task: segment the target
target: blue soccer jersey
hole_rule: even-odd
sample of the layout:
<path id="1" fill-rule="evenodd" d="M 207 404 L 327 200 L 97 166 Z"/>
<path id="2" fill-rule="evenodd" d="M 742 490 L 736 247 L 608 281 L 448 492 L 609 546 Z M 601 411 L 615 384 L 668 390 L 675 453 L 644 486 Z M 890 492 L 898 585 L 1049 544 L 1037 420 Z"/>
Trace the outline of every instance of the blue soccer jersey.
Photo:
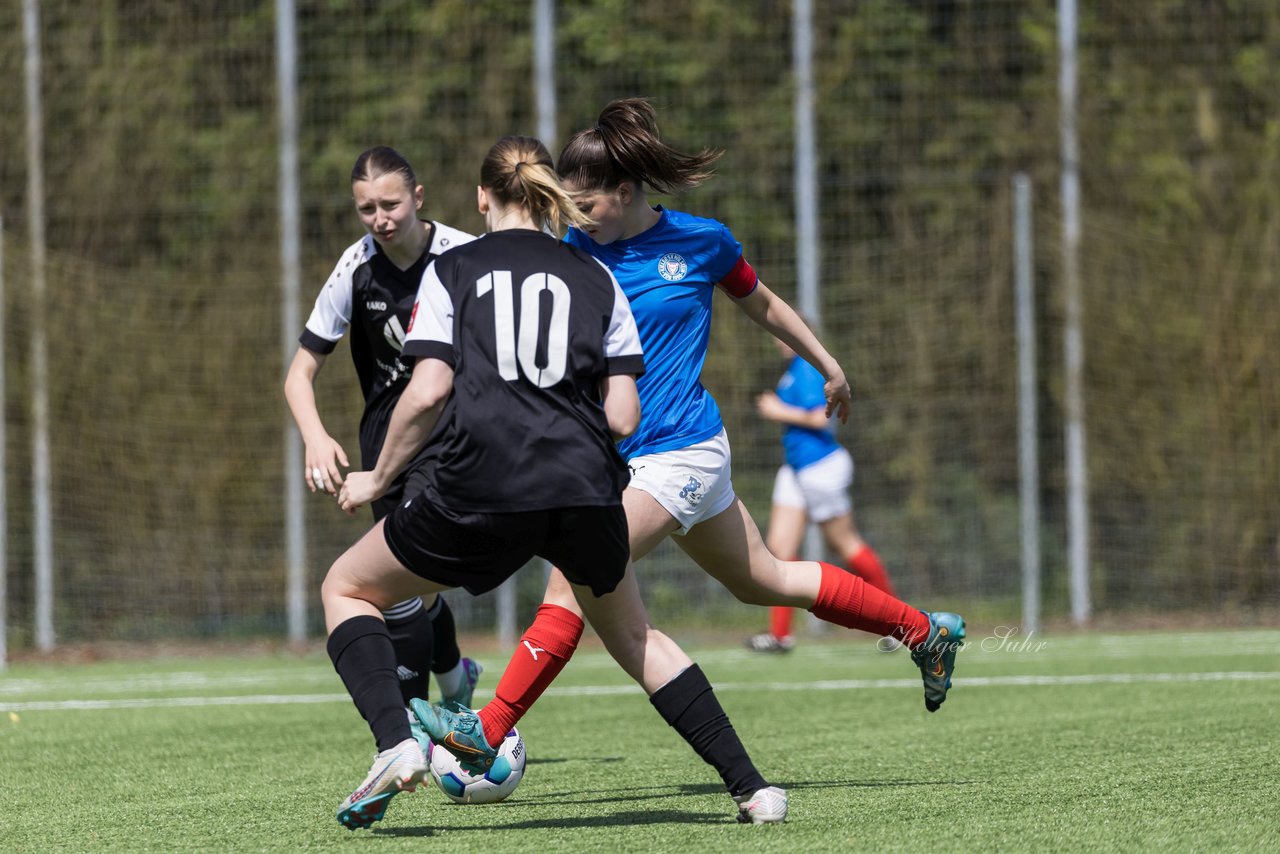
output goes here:
<path id="1" fill-rule="evenodd" d="M 819 461 L 838 449 L 839 445 L 834 436 L 834 427 L 829 421 L 827 427 L 816 429 L 787 424 L 784 428 L 783 436 L 784 458 L 787 465 L 796 471 Z M 787 370 L 779 381 L 776 391 L 779 398 L 788 405 L 809 410 L 825 408 L 824 380 L 820 372 L 797 354 L 792 359 Z"/>
<path id="2" fill-rule="evenodd" d="M 575 227 L 570 229 L 564 240 L 590 253 L 611 270 L 631 304 L 643 350 L 646 371 L 637 381 L 642 416 L 638 429 L 618 446 L 625 459 L 686 447 L 716 435 L 724 428 L 718 406 L 699 381 L 710 338 L 713 289 L 732 273 L 743 270 L 741 246 L 726 226 L 717 221 L 659 208 L 661 216 L 656 225 L 637 236 L 601 246 Z"/>

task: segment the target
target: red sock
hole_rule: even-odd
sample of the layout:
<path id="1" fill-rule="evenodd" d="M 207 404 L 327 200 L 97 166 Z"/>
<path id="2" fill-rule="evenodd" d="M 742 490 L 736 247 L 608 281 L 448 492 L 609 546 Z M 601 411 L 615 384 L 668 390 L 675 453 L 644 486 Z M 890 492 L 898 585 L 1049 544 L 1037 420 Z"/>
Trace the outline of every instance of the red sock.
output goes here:
<path id="1" fill-rule="evenodd" d="M 520 642 L 495 690 L 495 697 L 478 712 L 487 740 L 491 746 L 498 747 L 509 732 L 547 688 L 568 662 L 577 646 L 583 632 L 584 622 L 574 613 L 558 605 L 541 604 L 533 622 L 520 638 Z"/>
<path id="2" fill-rule="evenodd" d="M 929 630 L 928 618 L 924 613 L 866 583 L 863 579 L 823 561 L 820 565 L 822 573 L 819 593 L 814 604 L 809 610 L 821 619 L 849 628 L 858 629 L 882 636 L 892 636 L 911 648 L 927 639 Z"/>
<path id="3" fill-rule="evenodd" d="M 848 558 L 848 565 L 850 570 L 860 576 L 868 583 L 891 596 L 896 595 L 886 572 L 878 556 L 870 546 L 865 545 Z"/>
<path id="4" fill-rule="evenodd" d="M 786 606 L 772 606 L 770 610 L 770 633 L 779 640 L 791 636 L 792 617 L 793 609 Z"/>

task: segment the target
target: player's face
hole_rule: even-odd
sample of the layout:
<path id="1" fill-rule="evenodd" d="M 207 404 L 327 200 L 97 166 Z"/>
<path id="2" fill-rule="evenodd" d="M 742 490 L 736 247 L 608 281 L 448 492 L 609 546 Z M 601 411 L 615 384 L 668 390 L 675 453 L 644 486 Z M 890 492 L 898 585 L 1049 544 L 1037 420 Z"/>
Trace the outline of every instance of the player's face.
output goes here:
<path id="1" fill-rule="evenodd" d="M 583 229 L 595 242 L 602 245 L 611 243 L 623 237 L 625 208 L 619 189 L 609 190 L 577 190 L 570 181 L 565 183 L 566 188 L 572 194 L 580 210 L 596 221 L 596 225 Z"/>
<path id="2" fill-rule="evenodd" d="M 363 225 L 379 244 L 385 247 L 393 246 L 400 242 L 411 240 L 415 230 L 421 231 L 417 215 L 422 202 L 422 190 L 420 186 L 412 189 L 406 185 L 403 177 L 397 173 L 385 173 L 371 180 L 361 180 L 353 183 L 352 188 L 355 206 Z"/>

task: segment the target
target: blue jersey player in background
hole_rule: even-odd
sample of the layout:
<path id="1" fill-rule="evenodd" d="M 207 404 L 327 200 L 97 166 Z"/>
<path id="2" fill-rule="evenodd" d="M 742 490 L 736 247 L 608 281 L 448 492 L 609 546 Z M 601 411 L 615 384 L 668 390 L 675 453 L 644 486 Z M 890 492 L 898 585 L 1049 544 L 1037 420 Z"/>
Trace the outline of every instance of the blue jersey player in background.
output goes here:
<path id="1" fill-rule="evenodd" d="M 761 417 L 783 426 L 782 438 L 784 461 L 775 478 L 766 543 L 771 553 L 791 560 L 798 557 L 809 521 L 817 525 L 828 548 L 843 557 L 849 570 L 883 592 L 895 594 L 877 553 L 862 538 L 855 525 L 850 493 L 855 468 L 851 454 L 836 439 L 833 423 L 825 415 L 824 380 L 818 371 L 779 340 L 776 344 L 788 365 L 774 392 L 765 392 L 757 398 L 757 409 Z M 770 609 L 770 629 L 747 638 L 747 647 L 753 651 L 784 653 L 794 648 L 791 607 L 775 606 Z M 885 650 L 896 648 L 896 639 L 890 637 L 880 643 Z"/>

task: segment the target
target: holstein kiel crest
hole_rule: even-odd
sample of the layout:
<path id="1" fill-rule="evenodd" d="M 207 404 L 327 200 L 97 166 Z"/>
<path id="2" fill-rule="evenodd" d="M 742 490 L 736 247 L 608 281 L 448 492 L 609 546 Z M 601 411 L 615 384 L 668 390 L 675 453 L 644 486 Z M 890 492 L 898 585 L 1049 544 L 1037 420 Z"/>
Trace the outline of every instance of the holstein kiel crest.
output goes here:
<path id="1" fill-rule="evenodd" d="M 679 253 L 667 253 L 658 260 L 658 271 L 665 280 L 674 282 L 683 279 L 687 273 L 687 265 L 685 260 Z"/>

